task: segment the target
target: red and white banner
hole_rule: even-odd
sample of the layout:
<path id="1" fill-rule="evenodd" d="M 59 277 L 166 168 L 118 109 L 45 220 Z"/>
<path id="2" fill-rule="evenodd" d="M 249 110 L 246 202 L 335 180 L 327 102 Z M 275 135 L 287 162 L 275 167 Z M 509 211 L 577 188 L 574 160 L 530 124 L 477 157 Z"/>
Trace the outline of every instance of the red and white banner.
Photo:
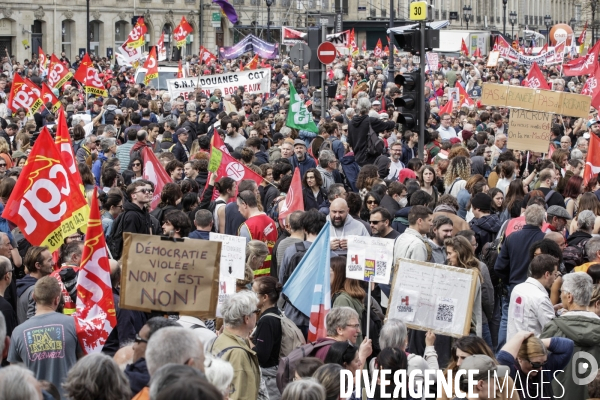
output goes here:
<path id="1" fill-rule="evenodd" d="M 43 72 L 46 70 L 48 62 L 46 55 L 41 46 L 38 49 L 38 56 L 39 66 L 42 72 Z"/>
<path id="2" fill-rule="evenodd" d="M 374 50 L 374 56 L 378 58 L 382 57 L 383 53 L 383 51 L 381 39 L 378 39 L 378 41 Z"/>
<path id="3" fill-rule="evenodd" d="M 459 99 L 458 106 L 461 107 L 465 106 L 470 107 L 475 105 L 475 103 L 466 92 L 459 82 L 456 82 L 456 83 L 455 87 L 458 88 L 459 92 Z"/>
<path id="4" fill-rule="evenodd" d="M 81 176 L 79 173 L 75 156 L 73 152 L 73 147 L 65 113 L 64 108 L 61 107 L 58 112 L 56 117 L 57 129 L 54 143 L 60 154 L 62 164 L 71 175 L 73 180 L 77 186 L 83 189 L 83 185 Z"/>
<path id="5" fill-rule="evenodd" d="M 117 323 L 110 276 L 110 269 L 105 240 L 99 209 L 97 197 L 97 188 L 94 188 L 82 256 L 81 265 L 77 281 L 77 294 L 76 311 L 73 315 L 75 322 L 77 336 L 81 347 L 86 354 L 96 353 L 101 351 L 105 344 L 108 337 Z"/>
<path id="6" fill-rule="evenodd" d="M 154 154 L 150 147 L 144 146 L 141 151 L 141 154 L 144 161 L 143 178 L 153 183 L 155 187 L 151 205 L 151 209 L 155 209 L 160 202 L 160 197 L 164 184 L 172 182 L 172 181 L 162 165 Z"/>
<path id="7" fill-rule="evenodd" d="M 53 142 L 51 136 L 45 126 L 40 133 L 7 203 L 2 216 L 19 227 L 25 238 L 34 246 L 47 246 L 51 253 L 64 243 L 64 239 L 87 225 L 89 210 L 88 204 L 73 176 L 62 162 L 62 157 Z"/>
<path id="8" fill-rule="evenodd" d="M 299 31 L 283 26 L 282 27 L 282 33 L 281 44 L 287 45 L 291 45 L 299 43 L 306 43 L 306 37 L 307 33 Z"/>
<path id="9" fill-rule="evenodd" d="M 143 47 L 133 48 L 128 48 L 124 42 L 118 49 L 120 53 L 115 54 L 120 61 L 124 61 L 119 63 L 120 65 L 127 64 L 131 65 L 141 59 L 143 55 Z"/>
<path id="10" fill-rule="evenodd" d="M 533 63 L 531 68 L 525 80 L 523 80 L 523 86 L 536 89 L 540 89 L 551 90 L 537 63 Z"/>
<path id="11" fill-rule="evenodd" d="M 302 187 L 302 179 L 299 168 L 296 166 L 290 186 L 285 199 L 279 203 L 279 218 L 280 226 L 284 226 L 285 218 L 294 211 L 304 210 L 303 194 Z"/>
<path id="12" fill-rule="evenodd" d="M 50 65 L 47 78 L 48 85 L 52 88 L 60 89 L 66 82 L 72 78 L 73 74 L 68 70 L 66 66 L 62 64 L 60 60 L 53 54 L 51 56 Z"/>
<path id="13" fill-rule="evenodd" d="M 194 30 L 183 15 L 180 23 L 173 32 L 173 37 L 177 47 L 180 48 L 186 44 L 186 39 L 189 34 Z"/>
<path id="14" fill-rule="evenodd" d="M 595 108 L 596 110 L 600 110 L 600 65 L 596 64 L 595 70 L 593 74 L 589 76 L 585 83 L 581 93 L 585 95 L 590 95 L 592 98 L 591 106 Z"/>
<path id="15" fill-rule="evenodd" d="M 166 60 L 167 56 L 166 47 L 165 49 L 164 40 L 164 32 L 163 32 L 157 44 L 157 59 L 158 61 L 162 61 Z"/>

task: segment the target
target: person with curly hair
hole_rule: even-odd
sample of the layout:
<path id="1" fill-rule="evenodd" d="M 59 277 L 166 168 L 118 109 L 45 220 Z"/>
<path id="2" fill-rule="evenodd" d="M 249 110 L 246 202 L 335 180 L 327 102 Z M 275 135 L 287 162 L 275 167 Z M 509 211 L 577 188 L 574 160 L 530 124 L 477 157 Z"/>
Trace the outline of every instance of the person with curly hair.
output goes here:
<path id="1" fill-rule="evenodd" d="M 452 196 L 457 197 L 459 191 L 465 187 L 467 182 L 471 175 L 471 167 L 469 158 L 461 156 L 459 156 L 452 159 L 446 172 L 444 181 L 445 189 L 445 193 L 451 194 Z"/>

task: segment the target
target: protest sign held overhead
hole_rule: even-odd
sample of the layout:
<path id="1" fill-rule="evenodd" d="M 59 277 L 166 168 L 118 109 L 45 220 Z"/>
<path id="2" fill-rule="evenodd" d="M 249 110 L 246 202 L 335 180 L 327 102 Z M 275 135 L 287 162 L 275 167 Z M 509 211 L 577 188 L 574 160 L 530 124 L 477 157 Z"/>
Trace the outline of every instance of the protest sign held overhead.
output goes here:
<path id="1" fill-rule="evenodd" d="M 350 279 L 354 279 L 378 283 L 389 284 L 393 261 L 393 253 L 394 241 L 390 239 L 371 237 L 365 237 L 352 235 L 347 237 L 347 243 L 348 251 L 346 269 L 346 277 Z"/>
<path id="2" fill-rule="evenodd" d="M 177 312 L 209 318 L 215 316 L 218 289 L 220 257 L 222 244 L 218 242 L 189 239 L 182 241 L 165 240 L 158 236 L 124 233 L 120 305 L 121 308 L 148 312 L 152 311 Z"/>

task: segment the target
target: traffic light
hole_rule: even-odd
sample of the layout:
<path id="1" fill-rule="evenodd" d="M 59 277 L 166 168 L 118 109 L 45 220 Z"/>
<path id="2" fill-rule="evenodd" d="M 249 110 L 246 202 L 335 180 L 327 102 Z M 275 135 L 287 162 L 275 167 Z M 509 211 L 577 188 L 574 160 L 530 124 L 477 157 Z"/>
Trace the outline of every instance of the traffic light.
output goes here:
<path id="1" fill-rule="evenodd" d="M 414 54 L 419 53 L 420 43 L 420 36 L 421 32 L 416 30 L 412 31 L 406 31 L 394 35 L 397 43 L 398 43 L 398 48 L 407 52 Z"/>
<path id="2" fill-rule="evenodd" d="M 420 70 L 395 76 L 395 84 L 402 87 L 402 95 L 394 99 L 394 106 L 401 109 L 397 122 L 402 124 L 405 129 L 415 130 L 418 128 L 419 114 L 420 107 L 424 107 L 424 104 L 419 104 L 418 90 L 424 90 L 421 88 L 420 75 Z"/>

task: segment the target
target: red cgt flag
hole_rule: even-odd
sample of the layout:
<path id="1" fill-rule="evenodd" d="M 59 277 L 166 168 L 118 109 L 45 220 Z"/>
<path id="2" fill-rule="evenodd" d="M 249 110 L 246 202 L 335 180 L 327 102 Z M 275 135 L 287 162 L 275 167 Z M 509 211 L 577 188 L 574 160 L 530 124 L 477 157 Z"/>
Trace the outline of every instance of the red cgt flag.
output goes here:
<path id="1" fill-rule="evenodd" d="M 88 53 L 86 53 L 81 61 L 79 66 L 73 77 L 74 77 L 74 79 L 81 83 L 85 82 L 85 81 L 87 74 L 88 68 L 93 68 L 93 63 Z"/>
<path id="2" fill-rule="evenodd" d="M 537 63 L 533 63 L 531 68 L 526 78 L 523 82 L 523 86 L 536 89 L 541 89 L 550 90 L 550 86 L 549 86 L 540 69 Z"/>
<path id="3" fill-rule="evenodd" d="M 158 160 L 149 146 L 144 146 L 141 151 L 142 157 L 144 161 L 143 178 L 153 183 L 155 187 L 151 205 L 151 209 L 156 208 L 160 202 L 160 197 L 164 184 L 172 182 L 172 181 L 160 162 Z"/>
<path id="4" fill-rule="evenodd" d="M 200 48 L 199 56 L 202 61 L 203 64 L 207 64 L 214 60 L 216 60 L 216 56 L 202 46 Z"/>
<path id="5" fill-rule="evenodd" d="M 15 74 L 9 95 L 7 106 L 10 109 L 15 112 L 20 108 L 26 109 L 29 114 L 32 115 L 39 110 L 42 105 L 42 101 L 39 96 L 39 89 L 32 84 L 28 84 L 19 74 Z"/>
<path id="6" fill-rule="evenodd" d="M 42 83 L 42 87 L 41 96 L 44 103 L 44 105 L 51 102 L 52 106 L 51 111 L 55 114 L 59 108 L 61 108 L 62 104 L 59 99 L 55 96 L 51 89 L 50 89 L 46 83 Z"/>
<path id="7" fill-rule="evenodd" d="M 156 53 L 156 45 L 150 51 L 148 56 L 143 66 L 146 70 L 146 74 L 144 78 L 144 85 L 149 85 L 150 81 L 154 79 L 158 78 L 158 65 Z M 181 59 L 180 64 L 181 66 Z"/>
<path id="8" fill-rule="evenodd" d="M 63 85 L 73 77 L 73 75 L 60 61 L 53 53 L 51 56 L 50 65 L 47 78 L 48 85 L 52 88 L 60 89 Z"/>
<path id="9" fill-rule="evenodd" d="M 446 113 L 449 114 L 451 114 L 453 110 L 453 101 L 451 100 L 449 100 L 445 105 L 440 108 L 439 113 L 440 116 Z"/>
<path id="10" fill-rule="evenodd" d="M 60 153 L 62 164 L 66 167 L 67 171 L 71 174 L 72 178 L 78 187 L 81 187 L 83 193 L 83 185 L 81 177 L 79 173 L 77 163 L 73 151 L 73 147 L 65 113 L 64 108 L 61 107 L 57 115 L 57 131 L 54 143 Z"/>
<path id="11" fill-rule="evenodd" d="M 375 57 L 380 57 L 383 55 L 383 51 L 381 39 L 378 39 L 378 41 L 374 50 L 374 53 Z"/>
<path id="12" fill-rule="evenodd" d="M 233 179 L 237 182 L 244 180 L 251 179 L 255 181 L 259 185 L 263 182 L 263 178 L 250 169 L 238 162 L 235 158 L 215 147 L 212 147 L 208 170 L 217 173 L 217 181 L 223 177 L 229 177 Z"/>
<path id="13" fill-rule="evenodd" d="M 163 32 L 156 46 L 157 48 L 157 59 L 158 61 L 162 61 L 166 60 L 167 56 L 166 55 L 166 50 L 164 42 L 164 32 Z"/>
<path id="14" fill-rule="evenodd" d="M 478 46 L 473 54 L 473 57 L 477 57 L 481 58 L 481 51 L 479 47 Z"/>
<path id="15" fill-rule="evenodd" d="M 465 56 L 469 56 L 469 51 L 463 37 L 461 44 L 461 53 Z"/>
<path id="16" fill-rule="evenodd" d="M 147 32 L 147 26 L 145 25 L 143 17 L 137 19 L 136 24 L 132 30 L 129 34 L 127 39 L 124 43 L 126 47 L 131 48 L 139 48 L 145 44 L 145 35 Z"/>
<path id="17" fill-rule="evenodd" d="M 254 56 L 247 64 L 244 68 L 244 69 L 248 69 L 252 70 L 257 69 L 259 61 L 259 59 L 258 55 L 254 55 Z"/>
<path id="18" fill-rule="evenodd" d="M 180 48 L 186 44 L 186 39 L 189 34 L 194 30 L 183 15 L 180 23 L 173 32 L 173 36 L 175 41 L 178 48 Z"/>
<path id="19" fill-rule="evenodd" d="M 597 64 L 593 75 L 590 75 L 586 81 L 582 90 L 581 94 L 588 95 L 592 97 L 591 105 L 596 109 L 600 109 L 600 66 Z"/>
<path id="20" fill-rule="evenodd" d="M 38 49 L 38 57 L 39 65 L 41 70 L 46 70 L 48 61 L 46 55 L 41 46 Z"/>
<path id="21" fill-rule="evenodd" d="M 466 92 L 457 80 L 455 87 L 459 89 L 459 102 L 458 107 L 462 107 L 465 106 L 469 107 L 475 105 L 475 103 Z"/>
<path id="22" fill-rule="evenodd" d="M 77 296 L 76 311 L 73 315 L 75 321 L 77 337 L 83 350 L 87 354 L 100 352 L 104 346 L 108 337 L 116 325 L 116 312 L 113 297 L 110 276 L 110 268 L 97 198 L 97 188 L 94 188 L 86 233 L 82 259 L 77 282 Z"/>
<path id="23" fill-rule="evenodd" d="M 290 186 L 284 201 L 280 202 L 279 211 L 279 218 L 280 226 L 284 226 L 284 221 L 286 217 L 290 214 L 295 211 L 304 210 L 303 194 L 302 187 L 302 179 L 299 168 L 297 166 L 294 172 Z"/>
<path id="24" fill-rule="evenodd" d="M 6 204 L 2 217 L 10 221 L 19 227 L 25 238 L 34 246 L 47 246 L 50 252 L 60 247 L 63 243 L 65 238 L 87 225 L 89 210 L 88 204 L 73 177 L 63 164 L 61 155 L 53 142 L 48 130 L 44 126 L 37 139 L 12 193 Z"/>
<path id="25" fill-rule="evenodd" d="M 583 178 L 584 178 L 584 184 L 587 184 L 590 179 L 597 175 L 600 171 L 600 139 L 595 134 L 591 134 L 590 137 L 587 156 L 586 161 Z"/>
<path id="26" fill-rule="evenodd" d="M 85 89 L 86 94 L 91 94 L 102 97 L 107 97 L 108 93 L 104 85 L 99 77 L 98 72 L 94 67 L 89 67 L 87 70 L 87 74 L 85 79 L 83 83 L 84 83 Z"/>

